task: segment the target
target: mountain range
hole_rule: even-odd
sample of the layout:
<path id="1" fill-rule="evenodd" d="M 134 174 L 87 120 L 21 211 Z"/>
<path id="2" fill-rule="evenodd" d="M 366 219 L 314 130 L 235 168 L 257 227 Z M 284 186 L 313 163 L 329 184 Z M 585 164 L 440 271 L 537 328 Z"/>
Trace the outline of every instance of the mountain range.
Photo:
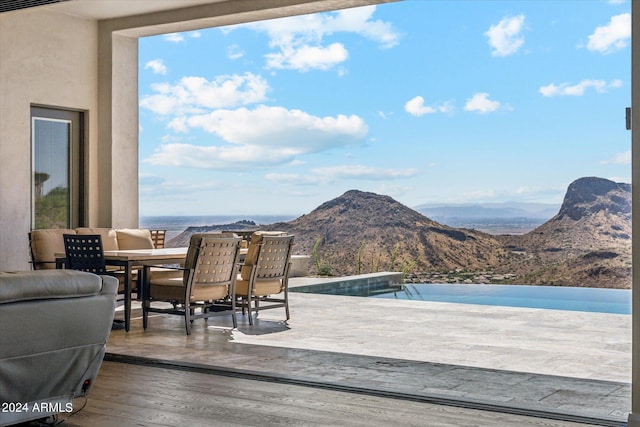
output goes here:
<path id="1" fill-rule="evenodd" d="M 449 219 L 477 219 L 498 218 L 502 219 L 521 218 L 539 219 L 546 220 L 550 218 L 557 213 L 559 207 L 557 204 L 537 203 L 524 203 L 512 202 L 510 203 L 490 203 L 468 204 L 424 204 L 414 207 L 415 210 L 432 219 L 439 221 Z"/>
<path id="2" fill-rule="evenodd" d="M 388 196 L 353 190 L 322 204 L 312 211 L 291 221 L 256 227 L 251 224 L 243 224 L 248 228 L 285 231 L 295 234 L 295 253 L 313 255 L 311 274 L 347 275 L 380 271 L 401 271 L 421 281 L 430 281 L 435 277 L 449 281 L 486 281 L 489 276 L 495 281 L 523 284 L 629 288 L 631 281 L 631 199 L 630 186 L 601 178 L 588 177 L 579 179 L 570 184 L 560 210 L 550 219 L 530 232 L 519 235 L 493 235 L 472 229 L 451 227 L 440 223 L 400 203 Z M 181 236 L 181 245 L 193 231 L 187 229 Z M 242 224 L 227 226 L 236 229 Z"/>

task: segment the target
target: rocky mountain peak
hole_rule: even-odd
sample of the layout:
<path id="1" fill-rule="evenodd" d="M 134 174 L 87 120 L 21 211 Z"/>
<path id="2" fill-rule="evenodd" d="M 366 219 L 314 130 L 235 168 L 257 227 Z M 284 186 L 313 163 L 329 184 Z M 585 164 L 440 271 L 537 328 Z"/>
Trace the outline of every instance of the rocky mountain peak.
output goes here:
<path id="1" fill-rule="evenodd" d="M 570 184 L 566 193 L 563 203 L 559 212 L 555 219 L 560 220 L 567 217 L 573 220 L 577 221 L 587 216 L 595 214 L 599 212 L 606 212 L 617 215 L 625 215 L 631 213 L 631 184 L 617 183 L 608 179 L 593 177 L 584 177 L 576 180 Z"/>
<path id="2" fill-rule="evenodd" d="M 476 231 L 457 229 L 440 224 L 388 196 L 355 190 L 351 190 L 322 204 L 309 213 L 289 222 L 269 225 L 267 229 L 283 230 L 295 234 L 296 250 L 302 253 L 313 254 L 316 250 L 319 257 L 338 274 L 353 274 L 359 272 L 371 272 L 392 268 L 401 269 L 411 265 L 423 270 L 434 268 L 443 269 L 461 268 L 474 269 L 494 262 L 499 251 L 498 243 L 492 237 Z"/>
<path id="3" fill-rule="evenodd" d="M 344 214 L 352 211 L 361 216 L 363 212 L 376 212 L 378 216 L 389 211 L 396 211 L 401 210 L 415 214 L 416 212 L 396 201 L 391 197 L 374 193 L 355 190 L 349 190 L 342 195 L 322 204 L 308 215 L 317 215 L 327 211 L 338 211 L 333 213 L 337 213 Z"/>

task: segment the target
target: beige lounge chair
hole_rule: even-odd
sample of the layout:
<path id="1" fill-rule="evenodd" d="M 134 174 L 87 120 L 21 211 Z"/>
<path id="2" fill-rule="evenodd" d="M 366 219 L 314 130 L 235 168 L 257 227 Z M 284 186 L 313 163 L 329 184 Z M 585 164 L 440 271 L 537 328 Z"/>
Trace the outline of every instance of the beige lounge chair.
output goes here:
<path id="1" fill-rule="evenodd" d="M 236 304 L 242 308 L 242 312 L 248 311 L 249 323 L 253 325 L 252 311 L 256 311 L 256 315 L 262 310 L 285 307 L 286 321 L 290 318 L 288 299 L 288 277 L 291 263 L 290 259 L 294 236 L 279 232 L 255 232 L 251 237 L 245 261 L 236 284 L 236 297 L 241 300 Z"/>

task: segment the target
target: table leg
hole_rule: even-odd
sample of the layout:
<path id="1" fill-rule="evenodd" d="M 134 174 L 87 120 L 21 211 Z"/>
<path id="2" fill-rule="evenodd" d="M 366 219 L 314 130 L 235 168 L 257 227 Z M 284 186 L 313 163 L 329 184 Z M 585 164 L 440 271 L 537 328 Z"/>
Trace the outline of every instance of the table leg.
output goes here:
<path id="1" fill-rule="evenodd" d="M 124 300 L 125 308 L 124 306 L 125 327 L 125 331 L 129 332 L 130 328 L 131 308 L 131 303 L 132 293 L 131 284 L 132 280 L 131 267 L 130 263 L 126 263 L 125 268 Z"/>

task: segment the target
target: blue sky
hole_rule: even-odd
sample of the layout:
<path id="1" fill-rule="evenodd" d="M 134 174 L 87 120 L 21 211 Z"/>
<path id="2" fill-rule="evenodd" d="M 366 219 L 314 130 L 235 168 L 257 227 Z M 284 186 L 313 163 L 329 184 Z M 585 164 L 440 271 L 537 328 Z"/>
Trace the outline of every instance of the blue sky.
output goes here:
<path id="1" fill-rule="evenodd" d="M 410 1 L 145 38 L 139 44 L 140 151 L 140 215 L 304 214 L 351 189 L 383 193 L 411 207 L 427 203 L 531 202 L 560 203 L 570 182 L 584 176 L 597 176 L 630 183 L 630 132 L 625 130 L 624 109 L 630 105 L 630 1 L 481 1 Z"/>

